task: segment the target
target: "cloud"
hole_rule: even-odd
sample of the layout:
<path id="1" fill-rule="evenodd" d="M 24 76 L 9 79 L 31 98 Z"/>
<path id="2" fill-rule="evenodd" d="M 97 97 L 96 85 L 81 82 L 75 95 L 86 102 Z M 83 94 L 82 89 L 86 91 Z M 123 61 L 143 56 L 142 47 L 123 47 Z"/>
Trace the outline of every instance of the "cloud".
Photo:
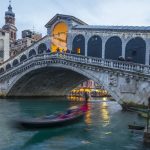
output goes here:
<path id="1" fill-rule="evenodd" d="M 16 25 L 18 29 L 20 35 L 21 30 L 28 29 L 33 29 L 33 25 L 36 31 L 41 32 L 42 32 L 44 36 L 46 33 L 46 29 L 44 26 L 55 14 L 60 13 L 65 14 L 72 15 L 92 25 L 129 25 L 142 26 L 146 26 L 150 25 L 150 11 L 149 7 L 150 5 L 150 1 L 148 0 L 37 0 L 14 0 L 16 1 L 12 1 L 13 12 L 14 11 L 16 15 Z M 0 26 L 4 25 L 4 14 L 7 9 L 9 3 L 5 0 L 0 0 L 1 1 L 0 10 Z"/>

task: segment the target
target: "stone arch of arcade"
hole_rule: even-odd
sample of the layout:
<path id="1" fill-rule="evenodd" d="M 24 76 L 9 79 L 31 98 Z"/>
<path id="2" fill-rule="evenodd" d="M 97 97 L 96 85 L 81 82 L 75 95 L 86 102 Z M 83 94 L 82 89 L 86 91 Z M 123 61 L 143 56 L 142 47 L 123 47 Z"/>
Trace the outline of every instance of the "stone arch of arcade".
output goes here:
<path id="1" fill-rule="evenodd" d="M 32 48 L 29 52 L 28 58 L 29 56 L 29 58 L 36 55 L 36 51 L 33 49 Z"/>
<path id="2" fill-rule="evenodd" d="M 27 57 L 24 53 L 20 58 L 20 62 L 22 62 L 26 60 L 27 58 Z"/>
<path id="3" fill-rule="evenodd" d="M 47 51 L 47 47 L 45 43 L 41 43 L 38 47 L 38 54 L 42 54 L 46 52 Z"/>
<path id="4" fill-rule="evenodd" d="M 66 22 L 62 21 L 61 21 L 59 22 L 58 22 L 55 24 L 54 25 L 51 32 L 51 38 L 52 36 L 51 43 L 51 51 L 54 52 L 55 52 L 59 49 L 60 51 L 64 50 L 65 52 L 67 49 L 67 40 L 68 30 L 68 26 Z"/>
<path id="5" fill-rule="evenodd" d="M 97 57 L 102 58 L 102 38 L 101 40 L 100 36 L 95 35 L 91 37 L 88 42 L 87 55 L 88 56 Z"/>
<path id="6" fill-rule="evenodd" d="M 112 36 L 114 37 L 110 37 L 106 42 L 105 47 L 105 59 L 108 59 L 117 60 L 119 56 L 122 56 L 122 42 L 121 38 L 117 36 Z"/>
<path id="7" fill-rule="evenodd" d="M 77 35 L 76 35 L 73 40 L 72 47 L 72 53 L 74 54 L 78 54 L 85 55 L 85 37 L 81 34 Z"/>
<path id="8" fill-rule="evenodd" d="M 53 65 L 44 67 L 42 67 L 38 66 L 33 69 L 25 70 L 27 71 L 17 76 L 7 90 L 7 96 L 17 96 L 65 96 L 69 91 L 82 82 L 88 79 L 91 79 L 97 83 L 104 86 L 106 90 L 108 90 L 111 95 L 117 100 L 119 101 L 118 97 L 114 91 L 112 92 L 111 90 L 104 81 L 100 80 L 98 76 L 92 72 L 89 72 L 85 70 L 81 70 L 78 68 L 65 65 L 61 65 L 61 67 L 56 64 Z"/>
<path id="9" fill-rule="evenodd" d="M 144 38 L 138 37 L 134 37 L 136 38 L 132 38 L 131 41 L 130 39 L 126 45 L 125 52 L 125 58 L 127 59 L 129 57 L 131 58 L 133 62 L 138 63 L 145 64 L 146 48 L 146 42 L 142 39 Z"/>

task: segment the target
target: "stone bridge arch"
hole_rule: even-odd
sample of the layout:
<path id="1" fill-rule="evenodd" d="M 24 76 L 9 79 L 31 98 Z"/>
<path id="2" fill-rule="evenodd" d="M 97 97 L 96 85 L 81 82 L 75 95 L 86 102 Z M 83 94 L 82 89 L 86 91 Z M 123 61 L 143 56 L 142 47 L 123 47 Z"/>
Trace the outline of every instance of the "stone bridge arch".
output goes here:
<path id="1" fill-rule="evenodd" d="M 27 58 L 27 57 L 24 53 L 20 58 L 20 62 L 22 62 L 26 60 Z"/>
<path id="2" fill-rule="evenodd" d="M 38 47 L 38 54 L 42 54 L 46 52 L 47 51 L 47 47 L 45 43 L 41 43 Z"/>
<path id="3" fill-rule="evenodd" d="M 102 71 L 101 74 L 92 72 L 85 69 L 80 69 L 75 66 L 76 67 L 69 66 L 64 64 L 58 65 L 60 64 L 53 64 L 50 66 L 37 66 L 33 68 L 27 70 L 21 74 L 16 75 L 7 89 L 6 94 L 7 92 L 7 96 L 66 96 L 68 92 L 74 88 L 81 83 L 88 79 L 92 79 L 94 81 L 98 84 L 103 85 L 104 87 L 112 96 L 115 99 L 119 102 L 120 100 L 118 96 L 116 91 L 112 91 L 110 87 L 106 85 L 108 84 L 104 82 L 103 82 L 104 77 L 108 73 L 106 73 Z M 48 88 L 50 89 L 46 89 L 48 86 L 52 86 L 53 86 L 51 90 L 51 87 Z M 29 93 L 27 92 L 31 91 L 34 93 Z M 47 92 L 41 92 L 42 90 Z M 60 79 L 61 77 L 62 81 L 58 79 Z M 58 81 L 60 81 L 60 85 L 59 83 Z M 62 88 L 60 86 L 61 84 Z M 36 83 L 39 82 L 38 84 Z M 37 84 L 37 89 L 36 87 Z"/>
<path id="4" fill-rule="evenodd" d="M 119 56 L 122 56 L 122 41 L 120 37 L 118 36 L 114 36 L 110 37 L 106 42 L 105 47 L 105 59 L 108 59 L 117 60 Z"/>
<path id="5" fill-rule="evenodd" d="M 101 37 L 97 35 L 94 35 L 91 37 L 90 38 L 88 41 L 87 46 L 88 44 L 87 52 L 87 56 L 98 57 L 98 58 L 102 58 L 102 41 Z"/>
<path id="6" fill-rule="evenodd" d="M 138 63 L 145 64 L 146 48 L 146 41 L 141 37 L 133 37 L 135 38 L 131 38 L 126 45 L 125 52 L 125 58 L 131 57 L 132 61 L 136 63 Z"/>
<path id="7" fill-rule="evenodd" d="M 28 56 L 29 58 L 35 56 L 36 54 L 36 53 L 35 49 L 31 49 L 29 52 Z"/>
<path id="8" fill-rule="evenodd" d="M 84 35 L 80 34 L 79 34 L 75 36 L 73 40 L 72 47 L 72 53 L 74 54 L 78 54 L 85 55 L 85 39 Z"/>

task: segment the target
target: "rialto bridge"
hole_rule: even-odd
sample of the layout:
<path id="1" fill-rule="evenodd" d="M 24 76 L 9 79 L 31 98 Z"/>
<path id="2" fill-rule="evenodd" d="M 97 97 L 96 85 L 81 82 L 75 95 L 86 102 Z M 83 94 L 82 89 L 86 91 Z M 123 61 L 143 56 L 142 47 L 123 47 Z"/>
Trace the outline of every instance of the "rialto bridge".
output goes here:
<path id="1" fill-rule="evenodd" d="M 62 15 L 57 15 L 49 21 L 46 26 L 47 27 L 48 35 L 22 52 L 13 58 L 11 58 L 5 62 L 0 67 L 0 96 L 8 97 L 11 96 L 66 96 L 69 91 L 87 79 L 92 79 L 97 83 L 103 85 L 107 91 L 111 94 L 114 99 L 121 103 L 123 102 L 132 102 L 140 104 L 147 104 L 147 100 L 150 95 L 150 77 L 149 54 L 149 39 L 150 29 L 145 27 L 136 27 L 132 29 L 127 27 L 117 27 L 106 27 L 99 27 L 89 26 L 80 20 L 72 16 Z M 121 61 L 117 60 L 119 56 L 128 57 L 132 57 L 133 62 Z"/>

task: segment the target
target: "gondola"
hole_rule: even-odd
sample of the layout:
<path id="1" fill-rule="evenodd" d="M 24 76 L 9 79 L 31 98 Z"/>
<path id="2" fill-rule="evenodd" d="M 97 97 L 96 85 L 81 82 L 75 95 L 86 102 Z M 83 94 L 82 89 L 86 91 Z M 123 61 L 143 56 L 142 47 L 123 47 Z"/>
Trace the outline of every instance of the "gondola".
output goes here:
<path id="1" fill-rule="evenodd" d="M 29 119 L 25 119 L 17 120 L 16 123 L 17 127 L 32 129 L 39 128 L 46 128 L 50 127 L 50 128 L 54 127 L 53 128 L 65 126 L 72 124 L 73 124 L 79 121 L 83 118 L 84 114 L 82 111 L 77 111 L 79 112 L 74 112 L 67 114 L 68 113 L 64 114 L 61 114 L 46 116 L 38 118 Z"/>
<path id="2" fill-rule="evenodd" d="M 134 124 L 131 125 L 130 123 L 128 126 L 129 129 L 140 130 L 144 130 L 145 128 L 145 126 L 138 125 Z"/>

